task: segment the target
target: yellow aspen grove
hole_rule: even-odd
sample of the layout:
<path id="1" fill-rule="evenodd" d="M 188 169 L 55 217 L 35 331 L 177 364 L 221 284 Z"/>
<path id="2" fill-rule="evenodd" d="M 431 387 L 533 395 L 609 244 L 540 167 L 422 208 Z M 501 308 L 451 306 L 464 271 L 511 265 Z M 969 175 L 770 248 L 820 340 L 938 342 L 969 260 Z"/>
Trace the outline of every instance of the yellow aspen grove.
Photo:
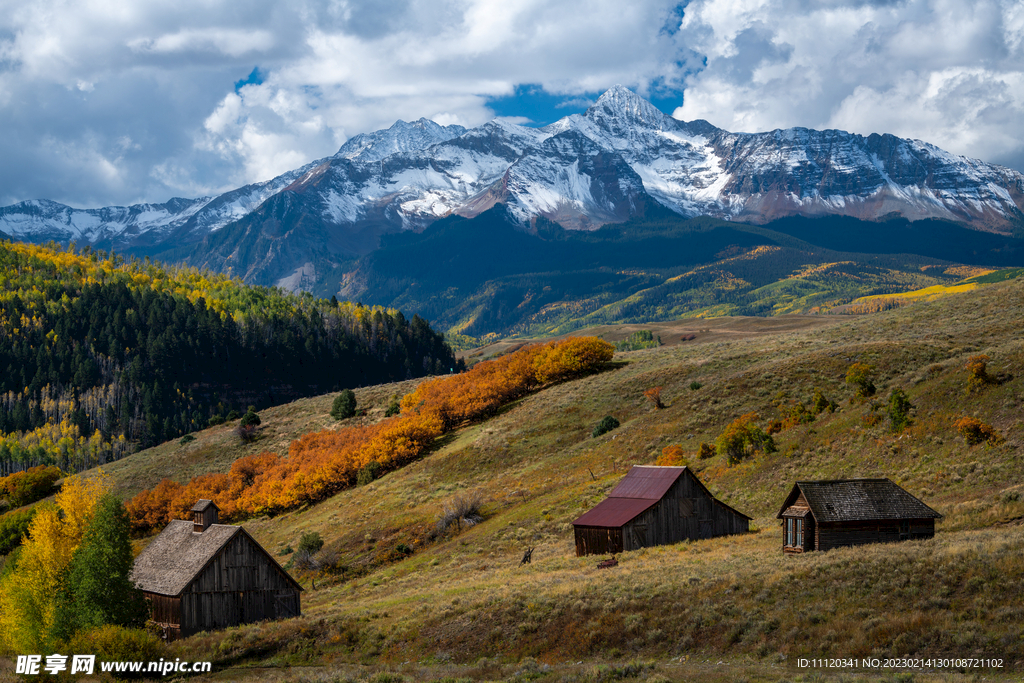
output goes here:
<path id="1" fill-rule="evenodd" d="M 71 559 L 81 540 L 99 499 L 107 487 L 102 476 L 89 479 L 72 476 L 66 479 L 54 502 L 41 504 L 30 525 L 27 536 L 15 559 L 16 565 L 0 582 L 0 647 L 8 654 L 44 652 L 49 645 L 49 634 L 53 625 L 57 596 Z"/>

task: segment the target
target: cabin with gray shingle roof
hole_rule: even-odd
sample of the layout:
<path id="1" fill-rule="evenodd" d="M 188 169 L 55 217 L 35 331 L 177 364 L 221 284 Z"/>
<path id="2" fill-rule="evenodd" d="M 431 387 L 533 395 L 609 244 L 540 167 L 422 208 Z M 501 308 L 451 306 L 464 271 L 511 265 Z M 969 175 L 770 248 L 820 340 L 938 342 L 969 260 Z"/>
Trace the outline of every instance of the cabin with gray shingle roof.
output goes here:
<path id="1" fill-rule="evenodd" d="M 692 471 L 685 467 L 647 466 L 633 466 L 606 499 L 573 522 L 577 557 L 592 554 L 613 554 L 645 547 L 747 532 L 751 518 L 716 499 Z"/>
<path id="2" fill-rule="evenodd" d="M 240 526 L 218 524 L 218 507 L 210 500 L 200 500 L 192 509 L 193 521 L 173 520 L 136 558 L 131 577 L 150 602 L 153 621 L 162 626 L 167 639 L 184 637 L 200 631 L 217 629 L 261 620 L 299 616 L 301 587 L 277 562 L 271 555 Z"/>
<path id="3" fill-rule="evenodd" d="M 851 479 L 843 480 L 797 482 L 785 500 L 777 516 L 783 523 L 783 551 L 787 554 L 880 542 L 890 542 L 933 537 L 935 522 L 941 515 L 889 479 Z"/>

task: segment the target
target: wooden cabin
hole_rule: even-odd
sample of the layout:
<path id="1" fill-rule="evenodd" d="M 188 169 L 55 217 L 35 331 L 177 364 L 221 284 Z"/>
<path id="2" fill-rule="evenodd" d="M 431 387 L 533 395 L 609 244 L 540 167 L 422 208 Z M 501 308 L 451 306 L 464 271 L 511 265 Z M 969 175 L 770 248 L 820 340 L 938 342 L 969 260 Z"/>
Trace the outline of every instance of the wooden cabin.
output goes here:
<path id="1" fill-rule="evenodd" d="M 277 562 L 271 555 L 240 526 L 218 524 L 218 508 L 212 501 L 200 499 L 192 509 L 193 521 L 174 520 L 136 557 L 132 578 L 150 602 L 153 621 L 162 626 L 167 639 L 184 637 L 200 631 L 217 629 L 261 620 L 299 616 L 301 587 Z"/>
<path id="2" fill-rule="evenodd" d="M 751 518 L 716 499 L 688 467 L 634 466 L 604 501 L 574 521 L 576 556 L 615 553 L 652 546 L 747 532 Z"/>
<path id="3" fill-rule="evenodd" d="M 777 516 L 783 523 L 782 529 L 783 552 L 787 554 L 880 542 L 890 542 L 933 537 L 935 522 L 941 515 L 889 479 L 853 479 L 847 480 L 797 482 L 785 500 Z"/>

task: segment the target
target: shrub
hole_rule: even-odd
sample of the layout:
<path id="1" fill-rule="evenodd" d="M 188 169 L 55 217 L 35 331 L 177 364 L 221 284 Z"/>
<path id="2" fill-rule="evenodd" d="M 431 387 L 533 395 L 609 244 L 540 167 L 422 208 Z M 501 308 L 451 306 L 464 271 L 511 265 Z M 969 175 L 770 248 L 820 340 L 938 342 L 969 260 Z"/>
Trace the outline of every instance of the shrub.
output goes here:
<path id="1" fill-rule="evenodd" d="M 27 532 L 30 523 L 35 513 L 35 507 L 28 510 L 9 512 L 0 516 L 0 555 L 6 555 L 13 551 L 21 542 Z"/>
<path id="2" fill-rule="evenodd" d="M 261 419 L 255 411 L 254 406 L 249 406 L 246 413 L 242 416 L 240 424 L 242 427 L 257 426 L 261 425 Z"/>
<path id="3" fill-rule="evenodd" d="M 987 364 L 990 360 L 989 356 L 983 354 L 970 357 L 964 367 L 968 372 L 968 381 L 967 392 L 981 389 L 985 385 L 994 382 L 993 378 L 987 373 Z"/>
<path id="4" fill-rule="evenodd" d="M 888 401 L 887 410 L 890 422 L 890 431 L 894 433 L 900 432 L 907 427 L 910 423 L 909 411 L 914 407 L 905 392 L 900 388 L 896 388 L 891 393 Z"/>
<path id="5" fill-rule="evenodd" d="M 821 391 L 816 389 L 812 401 L 813 411 L 816 415 L 826 411 L 832 414 L 838 408 L 838 404 L 835 402 L 828 399 Z"/>
<path id="6" fill-rule="evenodd" d="M 356 411 L 357 403 L 355 395 L 353 391 L 349 389 L 345 389 L 335 398 L 331 409 L 330 414 L 335 420 L 340 420 L 349 418 L 355 415 Z"/>
<path id="7" fill-rule="evenodd" d="M 385 417 L 391 417 L 400 414 L 401 410 L 400 401 L 398 395 L 394 394 L 391 398 L 385 412 Z"/>
<path id="8" fill-rule="evenodd" d="M 867 364 L 858 362 L 852 364 L 848 369 L 846 376 L 846 383 L 857 386 L 857 395 L 861 397 L 868 397 L 874 395 L 876 388 L 873 381 L 874 366 Z"/>
<path id="9" fill-rule="evenodd" d="M 990 425 L 976 418 L 965 416 L 958 420 L 954 425 L 957 430 L 969 445 L 973 446 L 985 442 L 996 444 L 1002 440 L 1001 435 Z"/>
<path id="10" fill-rule="evenodd" d="M 754 423 L 758 418 L 757 413 L 749 413 L 741 416 L 728 425 L 716 441 L 716 449 L 718 453 L 727 457 L 728 464 L 733 465 L 750 456 L 755 452 L 771 453 L 777 451 L 773 438 Z"/>
<path id="11" fill-rule="evenodd" d="M 454 523 L 459 531 L 464 522 L 467 526 L 472 526 L 484 520 L 481 512 L 482 500 L 479 494 L 474 493 L 470 495 L 457 495 L 445 504 L 436 524 L 435 530 L 438 535 L 444 534 Z"/>
<path id="12" fill-rule="evenodd" d="M 179 445 L 186 445 L 191 442 L 195 441 L 195 436 L 191 434 L 185 434 L 179 441 Z"/>
<path id="13" fill-rule="evenodd" d="M 209 426 L 215 426 L 220 425 L 225 423 L 225 417 L 221 415 L 215 415 L 210 417 L 206 424 Z"/>
<path id="14" fill-rule="evenodd" d="M 226 417 L 226 421 L 233 421 L 238 419 L 242 415 L 236 410 L 231 410 Z"/>
<path id="15" fill-rule="evenodd" d="M 317 531 L 303 533 L 298 544 L 297 552 L 305 552 L 311 555 L 317 553 L 323 548 L 324 542 L 322 538 Z"/>
<path id="16" fill-rule="evenodd" d="M 661 392 L 663 388 L 662 386 L 657 386 L 649 389 L 644 392 L 644 396 L 654 405 L 655 409 L 662 409 L 666 407 L 661 400 Z"/>
<path id="17" fill-rule="evenodd" d="M 162 641 L 154 634 L 142 629 L 124 627 L 113 625 L 105 625 L 80 632 L 71 638 L 66 651 L 78 654 L 96 654 L 98 659 L 105 661 L 156 661 L 166 654 L 166 649 Z M 99 670 L 98 663 L 95 670 Z"/>
<path id="18" fill-rule="evenodd" d="M 663 448 L 662 452 L 655 462 L 655 465 L 662 466 L 690 466 L 681 446 L 677 445 L 671 445 Z"/>
<path id="19" fill-rule="evenodd" d="M 699 448 L 698 457 L 703 460 L 712 458 L 716 453 L 716 449 L 714 445 L 706 442 L 702 442 Z"/>
<path id="20" fill-rule="evenodd" d="M 15 508 L 35 502 L 56 492 L 56 483 L 63 475 L 58 467 L 40 465 L 35 467 L 0 478 L 0 500 L 5 498 L 11 508 Z"/>
<path id="21" fill-rule="evenodd" d="M 703 386 L 700 382 L 696 381 L 692 381 L 689 385 L 689 389 L 692 391 L 696 391 L 699 390 Z"/>
<path id="22" fill-rule="evenodd" d="M 620 425 L 619 421 L 612 416 L 608 415 L 603 418 L 595 427 L 592 432 L 592 437 L 596 438 L 619 427 Z"/>
<path id="23" fill-rule="evenodd" d="M 380 464 L 376 461 L 372 461 L 360 469 L 357 475 L 357 486 L 363 486 L 369 484 L 378 478 L 382 469 Z"/>

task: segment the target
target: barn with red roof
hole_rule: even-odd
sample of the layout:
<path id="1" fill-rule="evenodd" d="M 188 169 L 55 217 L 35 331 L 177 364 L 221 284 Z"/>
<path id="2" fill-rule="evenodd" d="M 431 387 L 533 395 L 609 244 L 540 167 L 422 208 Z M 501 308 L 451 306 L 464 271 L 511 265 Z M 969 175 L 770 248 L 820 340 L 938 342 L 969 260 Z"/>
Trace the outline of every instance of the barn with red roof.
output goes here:
<path id="1" fill-rule="evenodd" d="M 612 491 L 606 499 L 573 522 L 577 556 L 616 553 L 652 546 L 747 532 L 751 518 L 716 499 L 688 467 L 634 466 Z"/>

